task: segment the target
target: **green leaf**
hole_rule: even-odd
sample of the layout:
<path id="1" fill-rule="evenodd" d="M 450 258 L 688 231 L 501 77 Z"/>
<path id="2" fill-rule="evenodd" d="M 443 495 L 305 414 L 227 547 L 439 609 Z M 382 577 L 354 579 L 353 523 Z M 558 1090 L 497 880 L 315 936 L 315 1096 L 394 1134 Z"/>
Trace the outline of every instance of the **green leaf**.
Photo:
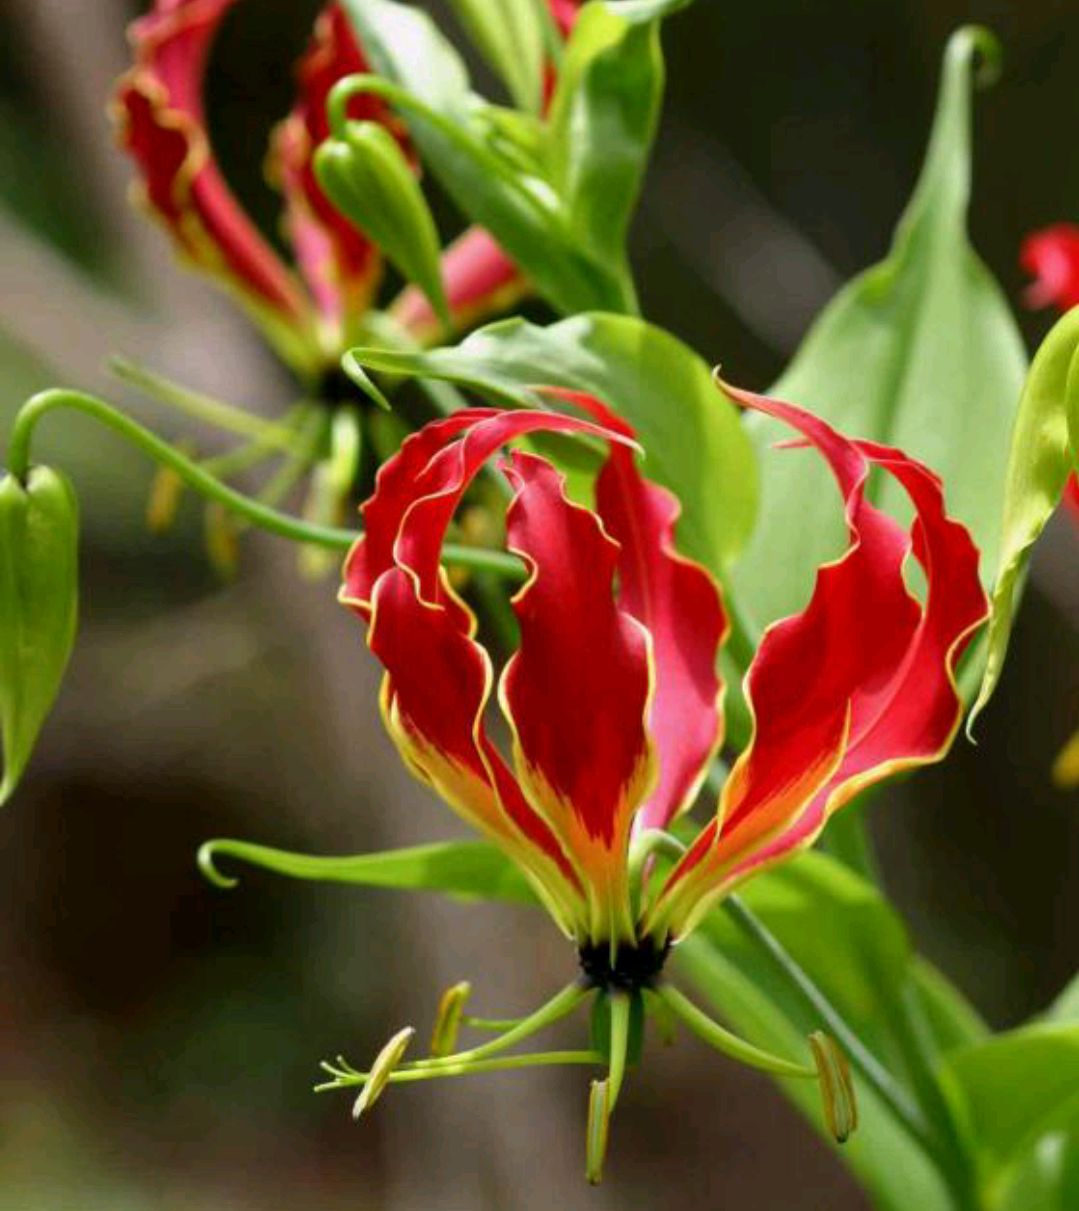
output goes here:
<path id="1" fill-rule="evenodd" d="M 1008 1172 L 1039 1140 L 1055 1131 L 1069 1130 L 1079 1117 L 1079 1024 L 1040 1023 L 997 1035 L 977 1045 L 954 1052 L 945 1061 L 943 1072 L 963 1113 L 965 1123 L 977 1155 L 983 1184 L 991 1191 L 1004 1180 Z"/>
<path id="2" fill-rule="evenodd" d="M 405 890 L 423 890 L 439 892 L 463 900 L 493 900 L 533 904 L 537 902 L 525 878 L 502 852 L 486 842 L 446 842 L 354 856 L 326 857 L 299 854 L 237 840 L 219 839 L 204 843 L 197 854 L 200 868 L 209 881 L 222 888 L 233 888 L 239 880 L 222 874 L 216 865 L 222 856 L 293 878 Z"/>
<path id="3" fill-rule="evenodd" d="M 1059 502 L 1070 472 L 1079 462 L 1079 309 L 1073 309 L 1057 322 L 1037 352 L 1023 390 L 1008 457 L 1003 506 L 1003 539 L 992 597 L 992 612 L 988 635 L 988 655 L 981 686 L 968 723 L 968 729 L 994 692 L 1002 670 L 1021 584 L 1032 547 Z"/>
<path id="4" fill-rule="evenodd" d="M 11 796 L 30 757 L 37 736 L 56 697 L 73 647 L 77 622 L 77 567 L 78 511 L 76 497 L 66 477 L 46 466 L 31 467 L 25 485 L 12 475 L 0 477 L 0 727 L 4 764 L 0 793 L 0 805 Z"/>
<path id="5" fill-rule="evenodd" d="M 450 327 L 449 308 L 444 291 L 440 266 L 441 242 L 433 218 L 418 181 L 395 136 L 381 124 L 371 121 L 348 121 L 341 138 L 331 138 L 318 147 L 314 159 L 315 172 L 320 185 L 336 208 L 359 228 L 383 251 L 405 279 L 418 285 L 445 326 Z"/>
<path id="6" fill-rule="evenodd" d="M 564 57 L 550 111 L 552 179 L 575 233 L 584 245 L 609 262 L 624 264 L 626 238 L 658 120 L 664 84 L 664 65 L 659 40 L 659 18 L 670 5 L 648 5 L 646 11 L 609 3 L 587 4 L 576 23 Z"/>
<path id="7" fill-rule="evenodd" d="M 943 1053 L 984 1040 L 990 1036 L 990 1029 L 977 1011 L 938 969 L 914 955 L 910 972 L 918 1002 L 921 1007 L 923 1020 L 927 1028 L 936 1052 Z"/>
<path id="8" fill-rule="evenodd" d="M 1076 974 L 1052 1003 L 1046 1012 L 1047 1018 L 1052 1021 L 1079 1024 L 1079 974 Z"/>
<path id="9" fill-rule="evenodd" d="M 451 0 L 455 12 L 486 61 L 505 83 L 516 105 L 530 113 L 538 113 L 543 99 L 545 54 L 545 28 L 542 13 L 535 0 Z"/>
<path id="10" fill-rule="evenodd" d="M 993 1201 L 994 1211 L 1072 1211 L 1079 1206 L 1079 1113 L 1066 1129 L 1045 1135 L 1016 1164 L 1003 1184 L 1003 1192 Z"/>
<path id="11" fill-rule="evenodd" d="M 606 305 L 617 310 L 633 305 L 618 274 L 577 247 L 568 231 L 557 197 L 538 163 L 529 174 L 516 157 L 511 162 L 498 154 L 495 133 L 499 111 L 470 90 L 467 73 L 460 57 L 424 12 L 389 0 L 344 0 L 344 8 L 377 73 L 404 89 L 420 106 L 399 105 L 423 160 L 466 216 L 488 230 L 530 279 L 539 293 L 557 310 L 567 313 Z"/>
<path id="12" fill-rule="evenodd" d="M 911 1043 L 900 1007 L 911 990 L 912 957 L 903 924 L 877 889 L 838 862 L 812 851 L 789 864 L 754 878 L 744 888 L 743 899 L 802 967 L 868 1047 L 915 1097 L 918 1088 L 910 1065 Z M 808 1033 L 822 1024 L 771 960 L 720 909 L 710 914 L 697 932 L 675 948 L 674 961 L 734 1029 L 761 1047 L 786 1055 L 805 1053 Z M 883 1211 L 953 1211 L 953 1204 L 936 1171 L 885 1103 L 856 1075 L 861 1126 L 838 1155 L 850 1165 Z M 786 1094 L 828 1139 L 816 1089 L 806 1082 L 780 1082 Z"/>
<path id="13" fill-rule="evenodd" d="M 949 509 L 968 525 L 983 553 L 983 576 L 990 576 L 1000 544 L 1003 470 L 1026 361 L 1019 333 L 1001 291 L 969 244 L 966 228 L 971 173 L 970 118 L 974 53 L 994 57 L 997 45 L 984 30 L 961 29 L 949 42 L 935 121 L 924 168 L 887 258 L 848 284 L 819 317 L 773 394 L 814 410 L 846 433 L 896 445 L 927 463 L 943 477 Z M 827 472 L 811 454 L 795 450 L 768 453 L 763 460 L 761 521 L 734 581 L 742 609 L 760 626 L 800 608 L 809 594 L 816 568 L 843 549 L 845 534 L 837 494 Z M 870 491 L 876 501 L 907 516 L 908 507 L 900 488 L 884 476 Z M 791 432 L 774 422 L 753 418 L 751 429 L 762 453 Z"/>
<path id="14" fill-rule="evenodd" d="M 678 538 L 682 549 L 717 573 L 740 551 L 754 522 L 757 492 L 754 454 L 733 409 L 715 392 L 706 363 L 673 336 L 637 318 L 587 313 L 543 328 L 516 318 L 478 330 L 457 346 L 412 353 L 368 348 L 352 349 L 344 364 L 393 374 L 426 376 L 450 381 L 522 406 L 551 406 L 531 389 L 538 384 L 562 386 L 590 392 L 605 401 L 633 425 L 646 452 L 645 474 L 675 491 L 683 506 Z"/>
<path id="15" fill-rule="evenodd" d="M 401 110 L 424 161 L 465 215 L 489 231 L 552 307 L 564 314 L 600 309 L 634 313 L 636 299 L 625 251 L 625 236 L 655 129 L 663 78 L 657 21 L 684 4 L 684 0 L 619 3 L 598 0 L 584 8 L 565 54 L 550 123 L 493 106 L 471 91 L 464 63 L 424 13 L 391 0 L 344 0 L 345 9 L 375 70 L 391 84 L 379 93 Z M 494 12 L 510 0 L 457 0 L 506 40 L 513 35 L 495 20 Z"/>

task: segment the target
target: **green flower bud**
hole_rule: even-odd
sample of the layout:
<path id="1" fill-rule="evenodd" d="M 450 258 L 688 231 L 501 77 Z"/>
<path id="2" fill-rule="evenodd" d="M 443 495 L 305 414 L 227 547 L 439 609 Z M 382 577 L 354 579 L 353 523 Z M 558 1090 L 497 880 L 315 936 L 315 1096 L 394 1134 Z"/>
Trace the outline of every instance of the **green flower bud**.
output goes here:
<path id="1" fill-rule="evenodd" d="M 316 175 L 321 186 L 334 205 L 383 251 L 405 278 L 419 286 L 440 319 L 449 327 L 449 310 L 444 291 L 440 265 L 441 244 L 436 226 L 418 181 L 397 140 L 383 125 L 368 121 L 348 121 L 343 138 L 332 138 L 317 149 L 314 161 Z"/>
<path id="2" fill-rule="evenodd" d="M 0 730 L 4 763 L 0 805 L 11 796 L 30 756 L 38 734 L 57 694 L 74 642 L 77 617 L 77 560 L 78 514 L 76 497 L 67 479 L 56 471 L 40 465 L 31 469 L 24 484 L 10 474 L 0 479 Z"/>

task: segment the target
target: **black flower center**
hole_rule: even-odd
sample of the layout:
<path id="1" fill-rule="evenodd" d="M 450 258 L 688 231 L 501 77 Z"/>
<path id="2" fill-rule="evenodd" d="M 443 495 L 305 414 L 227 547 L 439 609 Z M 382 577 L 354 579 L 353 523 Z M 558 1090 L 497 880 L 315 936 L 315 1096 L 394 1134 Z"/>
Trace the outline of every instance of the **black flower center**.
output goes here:
<path id="1" fill-rule="evenodd" d="M 580 966 L 588 984 L 598 989 L 609 990 L 637 991 L 652 986 L 663 967 L 670 949 L 670 940 L 660 943 L 649 936 L 632 945 L 620 945 L 613 957 L 609 943 L 588 944 L 580 947 L 578 954 Z"/>

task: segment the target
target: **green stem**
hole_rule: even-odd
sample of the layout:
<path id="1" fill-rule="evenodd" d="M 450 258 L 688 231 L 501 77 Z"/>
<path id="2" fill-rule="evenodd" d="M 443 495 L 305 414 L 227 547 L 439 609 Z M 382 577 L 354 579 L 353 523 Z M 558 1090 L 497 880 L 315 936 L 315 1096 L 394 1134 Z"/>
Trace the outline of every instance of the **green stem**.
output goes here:
<path id="1" fill-rule="evenodd" d="M 108 360 L 108 368 L 119 378 L 129 383 L 155 399 L 211 426 L 264 442 L 284 451 L 294 449 L 294 435 L 287 424 L 268 421 L 242 409 L 177 384 L 123 357 L 115 356 Z"/>
<path id="2" fill-rule="evenodd" d="M 361 535 L 351 530 L 308 523 L 258 503 L 223 483 L 165 441 L 109 404 L 85 393 L 66 389 L 53 389 L 39 393 L 26 402 L 17 414 L 12 428 L 7 454 L 8 471 L 22 482 L 29 471 L 31 440 L 34 428 L 45 414 L 58 408 L 69 408 L 89 416 L 111 429 L 160 464 L 169 467 L 189 486 L 263 530 L 291 540 L 347 551 Z M 523 565 L 515 558 L 503 552 L 444 544 L 442 556 L 445 563 L 497 573 L 519 583 L 525 576 Z"/>
<path id="3" fill-rule="evenodd" d="M 610 1052 L 608 1081 L 609 1085 L 608 1113 L 613 1112 L 624 1080 L 628 1051 L 631 1010 L 632 1009 L 630 996 L 623 992 L 613 992 L 609 998 L 610 1022 Z"/>
<path id="4" fill-rule="evenodd" d="M 780 1077 L 809 1079 L 817 1076 L 815 1066 L 800 1064 L 771 1054 L 738 1037 L 718 1024 L 673 986 L 664 984 L 657 991 L 657 995 L 676 1016 L 694 1033 L 706 1043 L 730 1058 L 754 1068 Z"/>
<path id="5" fill-rule="evenodd" d="M 605 1058 L 597 1052 L 584 1050 L 567 1050 L 506 1057 L 477 1061 L 446 1063 L 437 1068 L 419 1069 L 415 1066 L 404 1067 L 394 1071 L 388 1078 L 390 1083 L 412 1083 L 439 1077 L 451 1077 L 534 1067 L 558 1065 L 601 1065 Z M 315 1086 L 316 1093 L 363 1084 L 369 1077 L 370 1073 L 355 1073 L 355 1079 L 326 1082 Z"/>
<path id="6" fill-rule="evenodd" d="M 471 1063 L 499 1053 L 530 1037 L 573 1012 L 589 994 L 589 990 L 576 982 L 567 986 L 537 1010 L 508 1029 L 497 1038 L 487 1043 L 447 1057 L 419 1060 L 407 1065 L 407 1071 L 417 1070 L 428 1071 L 463 1062 Z"/>
<path id="7" fill-rule="evenodd" d="M 343 138 L 348 124 L 348 102 L 357 95 L 372 95 L 399 109 L 412 113 L 429 124 L 486 172 L 497 178 L 523 202 L 548 222 L 556 216 L 551 207 L 544 205 L 536 195 L 522 186 L 522 174 L 512 169 L 499 157 L 493 154 L 470 134 L 467 128 L 458 121 L 433 109 L 405 88 L 381 77 L 368 74 L 358 74 L 343 78 L 332 89 L 327 104 L 327 113 L 331 130 L 335 138 Z"/>
<path id="8" fill-rule="evenodd" d="M 959 1208 L 965 1209 L 976 1205 L 972 1193 L 972 1178 L 963 1153 L 950 1146 L 953 1141 L 942 1142 L 936 1135 L 921 1109 L 868 1049 L 825 995 L 759 918 L 734 894 L 723 900 L 723 907 L 744 932 L 768 955 L 846 1053 L 852 1065 L 936 1166 Z"/>

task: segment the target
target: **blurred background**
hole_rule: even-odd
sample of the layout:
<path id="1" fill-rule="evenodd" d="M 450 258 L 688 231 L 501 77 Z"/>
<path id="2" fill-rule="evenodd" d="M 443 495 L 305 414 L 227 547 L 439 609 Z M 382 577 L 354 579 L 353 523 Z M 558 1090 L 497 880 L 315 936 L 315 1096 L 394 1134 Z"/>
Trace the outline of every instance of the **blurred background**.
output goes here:
<path id="1" fill-rule="evenodd" d="M 376 674 L 357 626 L 334 603 L 335 582 L 300 580 L 291 548 L 260 536 L 244 544 L 242 575 L 223 586 L 208 568 L 194 502 L 167 538 L 151 538 L 142 524 L 151 468 L 99 429 L 73 417 L 46 425 L 37 450 L 72 473 L 85 511 L 82 627 L 68 680 L 25 783 L 0 824 L 0 1211 L 322 1211 L 719 1206 L 844 1211 L 868 1206 L 851 1179 L 767 1082 L 684 1041 L 642 1068 L 621 1102 L 605 1186 L 590 1191 L 581 1180 L 586 1082 L 577 1074 L 520 1074 L 397 1090 L 358 1128 L 344 1096 L 311 1094 L 318 1059 L 341 1052 L 360 1061 L 405 1021 L 427 1031 L 440 989 L 462 977 L 474 979 L 476 1012 L 503 1015 L 528 1010 L 572 972 L 573 956 L 544 919 L 514 910 L 294 883 L 246 872 L 232 894 L 209 887 L 194 869 L 195 848 L 209 836 L 236 836 L 309 852 L 347 853 L 455 835 L 452 817 L 405 775 L 376 718 Z M 773 381 L 813 315 L 845 278 L 882 255 L 920 163 L 945 36 L 970 18 L 989 23 L 1005 42 L 1005 77 L 976 103 L 975 243 L 1012 297 L 1020 298 L 1017 246 L 1028 228 L 1079 216 L 1079 4 L 1074 0 L 759 0 L 749 5 L 700 0 L 667 28 L 670 95 L 634 243 L 646 312 L 748 386 Z M 127 166 L 115 150 L 104 110 L 112 79 L 127 65 L 123 28 L 141 7 L 127 0 L 0 1 L 0 425 L 32 390 L 60 383 L 104 391 L 172 435 L 181 425 L 106 378 L 103 358 L 120 351 L 199 388 L 271 414 L 292 399 L 290 385 L 244 322 L 212 288 L 174 266 L 164 237 L 126 205 Z M 978 749 L 961 742 L 947 764 L 879 797 L 871 817 L 888 883 L 924 952 L 946 969 L 996 1026 L 1016 1022 L 1041 1007 L 1079 965 L 1079 812 L 1048 780 L 1052 758 L 1079 720 L 1079 536 L 1057 523 L 1043 541 L 1004 681 L 981 726 Z M 229 17 L 212 62 L 208 93 L 214 141 L 235 188 L 272 232 L 276 202 L 259 175 L 267 130 L 291 103 L 290 71 L 318 6 L 315 0 L 244 0 Z M 1048 317 L 1021 315 L 1031 343 L 1048 327 Z"/>

